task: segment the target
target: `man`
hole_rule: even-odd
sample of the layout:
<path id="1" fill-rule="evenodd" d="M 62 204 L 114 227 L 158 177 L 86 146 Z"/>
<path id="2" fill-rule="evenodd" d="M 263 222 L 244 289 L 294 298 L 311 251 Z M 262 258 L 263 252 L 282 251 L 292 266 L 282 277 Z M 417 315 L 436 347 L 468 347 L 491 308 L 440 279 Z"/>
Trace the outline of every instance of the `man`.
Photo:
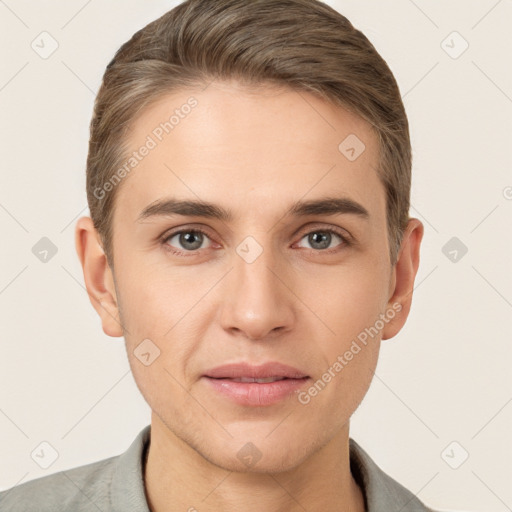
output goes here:
<path id="1" fill-rule="evenodd" d="M 350 418 L 368 391 L 377 362 L 381 339 L 393 338 L 403 326 L 409 313 L 423 230 L 420 220 L 408 217 L 411 176 L 411 153 L 407 119 L 393 74 L 368 40 L 341 15 L 317 0 L 187 0 L 137 33 L 121 47 L 107 68 L 94 108 L 87 166 L 87 191 L 91 217 L 82 217 L 76 225 L 76 245 L 91 303 L 100 316 L 105 334 L 125 339 L 130 365 L 138 386 L 152 410 L 151 422 L 122 455 L 34 480 L 0 494 L 1 511 L 258 511 L 417 512 L 429 510 L 418 498 L 385 473 L 349 435 Z"/>

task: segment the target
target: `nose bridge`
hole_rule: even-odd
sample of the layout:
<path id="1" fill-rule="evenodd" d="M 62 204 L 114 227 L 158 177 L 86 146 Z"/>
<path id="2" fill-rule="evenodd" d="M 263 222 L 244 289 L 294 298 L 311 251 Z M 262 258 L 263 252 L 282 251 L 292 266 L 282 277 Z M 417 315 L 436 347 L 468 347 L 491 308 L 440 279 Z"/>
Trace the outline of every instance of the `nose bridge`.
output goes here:
<path id="1" fill-rule="evenodd" d="M 279 262 L 271 246 L 270 238 L 262 235 L 259 242 L 254 236 L 248 236 L 237 246 L 233 255 L 233 270 L 230 274 L 229 298 L 225 299 L 222 315 L 223 328 L 241 331 L 248 337 L 254 339 L 265 337 L 275 330 L 289 327 L 293 317 L 289 293 L 284 285 L 276 275 Z"/>

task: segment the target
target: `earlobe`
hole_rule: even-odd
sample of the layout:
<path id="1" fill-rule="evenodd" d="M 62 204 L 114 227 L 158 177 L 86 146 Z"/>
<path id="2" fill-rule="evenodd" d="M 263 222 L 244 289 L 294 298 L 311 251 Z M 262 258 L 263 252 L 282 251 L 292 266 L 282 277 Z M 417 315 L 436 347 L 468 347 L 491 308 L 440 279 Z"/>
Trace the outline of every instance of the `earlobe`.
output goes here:
<path id="1" fill-rule="evenodd" d="M 404 234 L 396 265 L 393 270 L 391 281 L 392 286 L 390 298 L 387 305 L 387 312 L 393 309 L 396 313 L 392 319 L 384 326 L 382 338 L 383 340 L 392 338 L 401 330 L 407 319 L 411 306 L 415 279 L 419 265 L 420 257 L 420 247 L 424 231 L 424 226 L 418 219 L 410 218 Z"/>
<path id="2" fill-rule="evenodd" d="M 104 332 L 108 335 L 114 337 L 123 336 L 124 330 L 121 324 L 118 305 L 112 272 L 108 264 L 106 256 L 101 245 L 100 237 L 90 217 L 81 217 L 77 222 L 75 230 L 75 244 L 77 253 L 82 266 L 85 284 L 91 303 L 101 319 Z"/>

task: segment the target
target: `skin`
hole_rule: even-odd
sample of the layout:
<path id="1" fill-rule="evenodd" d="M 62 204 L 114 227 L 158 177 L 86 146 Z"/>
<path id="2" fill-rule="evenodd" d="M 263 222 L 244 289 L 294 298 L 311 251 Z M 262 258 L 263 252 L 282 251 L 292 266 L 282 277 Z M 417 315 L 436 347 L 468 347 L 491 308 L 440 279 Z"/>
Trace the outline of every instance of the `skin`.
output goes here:
<path id="1" fill-rule="evenodd" d="M 418 219 L 410 219 L 395 267 L 390 264 L 386 224 L 385 193 L 376 172 L 378 152 L 377 139 L 369 124 L 358 116 L 307 93 L 267 86 L 249 90 L 235 82 L 214 82 L 207 87 L 172 92 L 144 110 L 134 123 L 128 140 L 135 151 L 153 130 L 192 95 L 199 103 L 119 185 L 113 222 L 114 271 L 109 267 L 90 217 L 82 217 L 76 225 L 76 245 L 91 302 L 100 316 L 105 334 L 125 338 L 128 358 L 139 389 L 152 409 L 151 442 L 144 476 L 148 500 L 152 512 L 199 510 L 293 512 L 301 510 L 364 511 L 363 494 L 351 474 L 349 463 L 349 420 L 368 390 L 377 362 L 381 339 L 390 339 L 400 331 L 409 313 L 424 227 Z M 401 308 L 351 361 L 307 404 L 300 404 L 295 393 L 273 406 L 243 407 L 214 392 L 201 377 L 208 369 L 227 363 L 242 361 L 258 364 L 274 360 L 296 367 L 317 381 L 350 347 L 353 339 L 399 302 Z M 233 211 L 232 222 L 194 216 L 162 216 L 136 220 L 143 209 L 156 200 L 169 197 L 208 201 Z M 370 214 L 367 220 L 355 214 L 284 216 L 294 201 L 318 199 L 326 196 L 349 197 L 364 206 Z M 367 147 L 355 161 L 349 161 L 337 147 L 350 134 L 355 134 Z M 133 353 L 143 339 L 150 339 L 161 351 L 159 356 L 147 367 Z M 235 251 L 248 235 L 254 238 L 264 251 L 250 264 Z M 250 441 L 263 456 L 253 467 L 247 467 L 236 455 Z M 188 242 L 178 235 L 159 242 L 173 228 L 200 228 L 208 232 Z M 341 229 L 355 242 L 348 246 L 334 233 L 322 247 L 319 236 L 329 228 Z M 180 256 L 164 249 L 168 246 L 186 253 Z"/>

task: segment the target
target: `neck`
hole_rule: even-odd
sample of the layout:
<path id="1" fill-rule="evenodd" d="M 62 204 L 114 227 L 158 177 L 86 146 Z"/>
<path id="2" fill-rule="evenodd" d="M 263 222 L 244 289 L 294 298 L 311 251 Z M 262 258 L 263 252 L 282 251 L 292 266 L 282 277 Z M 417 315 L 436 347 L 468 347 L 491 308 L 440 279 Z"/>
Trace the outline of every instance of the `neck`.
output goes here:
<path id="1" fill-rule="evenodd" d="M 243 472 L 230 471 L 211 462 L 172 432 L 153 413 L 150 442 L 144 472 L 145 487 L 151 512 L 198 512 L 215 511 L 232 512 L 243 510 L 250 512 L 302 512 L 306 510 L 323 510 L 327 512 L 365 512 L 364 497 L 350 470 L 348 424 L 324 446 L 290 470 L 271 473 Z"/>

